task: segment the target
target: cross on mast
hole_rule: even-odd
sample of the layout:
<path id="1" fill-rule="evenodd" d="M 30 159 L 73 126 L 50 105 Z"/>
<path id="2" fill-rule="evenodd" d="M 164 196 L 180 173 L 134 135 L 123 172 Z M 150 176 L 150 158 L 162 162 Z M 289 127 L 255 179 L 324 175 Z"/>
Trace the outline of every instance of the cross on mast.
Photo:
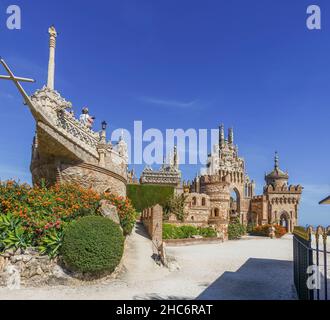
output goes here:
<path id="1" fill-rule="evenodd" d="M 13 81 L 15 85 L 23 97 L 26 103 L 30 103 L 30 99 L 28 95 L 23 88 L 20 83 L 21 82 L 26 82 L 33 83 L 37 82 L 33 79 L 26 78 L 20 77 L 15 76 L 14 74 L 4 60 L 5 59 L 0 58 L 0 62 L 3 66 L 9 75 L 8 76 L 2 75 L 0 75 L 0 79 L 3 80 L 8 80 Z"/>

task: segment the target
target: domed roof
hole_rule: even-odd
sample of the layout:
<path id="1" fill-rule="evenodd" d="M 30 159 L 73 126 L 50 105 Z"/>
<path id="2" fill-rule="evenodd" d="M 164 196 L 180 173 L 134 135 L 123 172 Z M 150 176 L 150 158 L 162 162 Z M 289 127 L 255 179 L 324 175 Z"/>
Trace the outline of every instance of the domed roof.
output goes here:
<path id="1" fill-rule="evenodd" d="M 281 170 L 282 169 L 276 168 L 272 171 L 272 172 L 267 175 L 266 178 L 273 179 L 289 179 L 289 175 Z"/>
<path id="2" fill-rule="evenodd" d="M 275 154 L 275 163 L 274 170 L 268 174 L 266 175 L 266 179 L 268 180 L 285 179 L 289 179 L 289 174 L 283 171 L 279 168 L 279 157 L 277 151 Z"/>

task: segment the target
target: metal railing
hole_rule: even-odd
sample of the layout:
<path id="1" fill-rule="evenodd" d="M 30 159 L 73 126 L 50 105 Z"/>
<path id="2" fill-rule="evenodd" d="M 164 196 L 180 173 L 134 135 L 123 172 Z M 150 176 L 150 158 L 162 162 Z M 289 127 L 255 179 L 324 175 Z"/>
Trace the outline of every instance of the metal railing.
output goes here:
<path id="1" fill-rule="evenodd" d="M 319 226 L 315 230 L 311 227 L 305 229 L 297 226 L 294 231 L 293 244 L 294 266 L 294 282 L 299 299 L 304 300 L 328 300 L 328 280 L 329 282 L 328 276 L 329 272 L 328 268 L 330 260 L 330 253 L 327 249 L 329 228 L 324 228 Z"/>

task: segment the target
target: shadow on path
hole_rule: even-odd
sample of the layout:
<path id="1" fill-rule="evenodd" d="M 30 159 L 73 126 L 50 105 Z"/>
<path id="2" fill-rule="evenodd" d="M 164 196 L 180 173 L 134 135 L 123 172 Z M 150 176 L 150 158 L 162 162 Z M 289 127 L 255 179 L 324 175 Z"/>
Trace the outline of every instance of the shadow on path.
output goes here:
<path id="1" fill-rule="evenodd" d="M 261 259 L 251 258 L 241 267 L 235 272 L 226 272 L 200 294 L 197 298 L 199 300 L 296 300 L 296 295 L 293 283 L 293 262 L 289 261 L 266 259 Z"/>
<path id="2" fill-rule="evenodd" d="M 142 237 L 149 239 L 147 240 L 151 240 L 149 235 L 148 234 L 148 233 L 142 222 L 137 222 L 135 228 L 135 232 L 139 235 L 144 236 Z"/>

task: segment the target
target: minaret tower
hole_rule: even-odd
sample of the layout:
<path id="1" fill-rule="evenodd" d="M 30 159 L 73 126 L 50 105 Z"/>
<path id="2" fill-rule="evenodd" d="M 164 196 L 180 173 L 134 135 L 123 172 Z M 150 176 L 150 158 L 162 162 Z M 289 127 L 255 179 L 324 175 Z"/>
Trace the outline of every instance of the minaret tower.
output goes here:
<path id="1" fill-rule="evenodd" d="M 54 26 L 51 26 L 48 31 L 50 36 L 49 48 L 50 48 L 49 58 L 48 75 L 47 87 L 52 90 L 54 90 L 55 66 L 55 54 L 56 42 L 57 34 L 56 30 Z"/>

